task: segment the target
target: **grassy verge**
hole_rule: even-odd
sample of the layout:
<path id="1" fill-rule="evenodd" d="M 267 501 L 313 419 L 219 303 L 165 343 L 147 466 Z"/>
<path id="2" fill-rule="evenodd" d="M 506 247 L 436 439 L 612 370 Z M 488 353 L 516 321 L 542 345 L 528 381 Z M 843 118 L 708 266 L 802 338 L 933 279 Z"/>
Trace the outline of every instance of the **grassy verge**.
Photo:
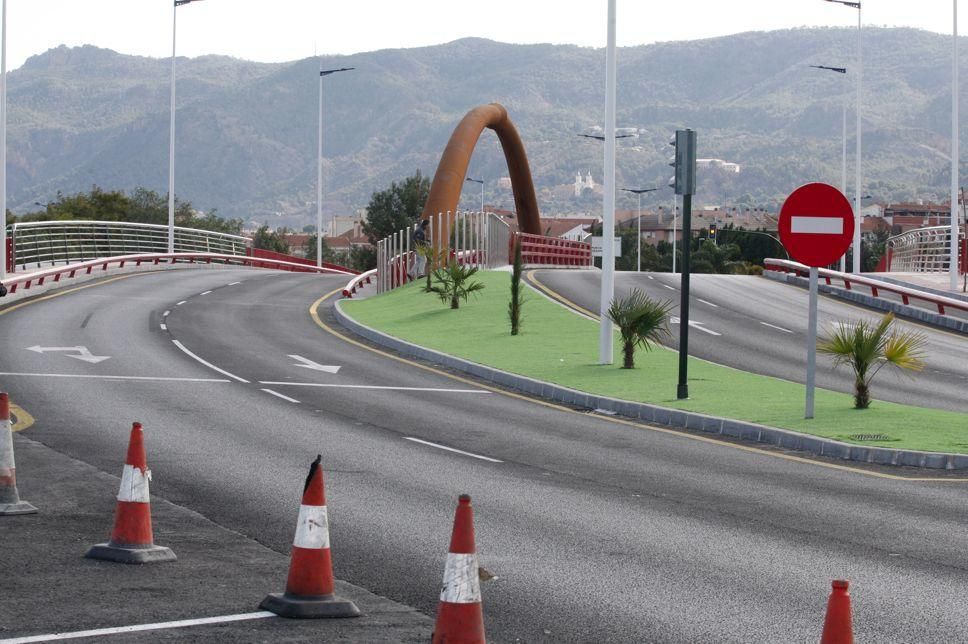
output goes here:
<path id="1" fill-rule="evenodd" d="M 865 445 L 921 450 L 968 453 L 968 419 L 965 414 L 896 404 L 875 400 L 868 410 L 854 410 L 851 395 L 820 389 L 816 390 L 815 419 L 803 420 L 805 386 L 691 359 L 689 365 L 689 400 L 675 399 L 679 354 L 662 348 L 649 352 L 636 352 L 636 370 L 621 370 L 620 343 L 616 332 L 614 365 L 597 365 L 599 324 L 580 317 L 528 290 L 520 336 L 510 336 L 507 313 L 510 285 L 509 273 L 488 272 L 477 275 L 487 287 L 456 311 L 448 309 L 435 295 L 423 293 L 419 285 L 411 285 L 377 297 L 343 302 L 344 310 L 359 322 L 410 342 L 503 370 L 592 393 L 758 423 Z M 858 442 L 850 437 L 857 434 L 883 434 L 887 440 Z M 851 382 L 852 375 L 844 370 L 845 382 Z M 871 389 L 877 393 L 877 380 Z"/>

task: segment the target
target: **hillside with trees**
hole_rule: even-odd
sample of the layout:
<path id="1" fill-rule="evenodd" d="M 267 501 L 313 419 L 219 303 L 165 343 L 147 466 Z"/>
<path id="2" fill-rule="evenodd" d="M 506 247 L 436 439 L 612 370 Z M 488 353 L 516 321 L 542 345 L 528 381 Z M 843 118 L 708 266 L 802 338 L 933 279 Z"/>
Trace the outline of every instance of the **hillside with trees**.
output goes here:
<path id="1" fill-rule="evenodd" d="M 521 133 L 532 164 L 541 210 L 551 214 L 600 210 L 600 199 L 590 190 L 576 198 L 572 189 L 576 173 L 588 173 L 601 182 L 601 143 L 575 136 L 600 126 L 604 110 L 604 50 L 573 46 L 504 44 L 481 39 L 465 39 L 438 46 L 325 57 L 327 67 L 353 66 L 355 71 L 326 78 L 324 112 L 324 212 L 345 215 L 366 206 L 372 193 L 419 169 L 430 177 L 457 121 L 474 105 L 494 101 L 505 104 Z M 618 142 L 619 186 L 663 186 L 668 178 L 668 138 L 677 127 L 698 129 L 700 156 L 739 163 L 739 174 L 711 168 L 702 173 L 696 205 L 755 205 L 773 208 L 793 187 L 813 179 L 839 184 L 841 109 L 845 96 L 853 106 L 853 84 L 839 75 L 808 67 L 812 64 L 853 66 L 855 30 L 830 28 L 747 33 L 718 38 L 623 48 L 618 51 L 618 125 L 637 135 Z M 140 186 L 163 195 L 167 188 L 169 60 L 135 57 L 89 46 L 54 49 L 32 58 L 9 75 L 8 206 L 17 214 L 97 184 L 131 192 Z M 201 210 L 243 220 L 248 227 L 286 225 L 296 229 L 314 221 L 318 62 L 313 58 L 281 64 L 263 64 L 216 56 L 178 60 L 176 192 Z M 947 194 L 950 117 L 950 37 L 911 29 L 865 29 L 864 92 L 864 190 L 881 201 Z M 511 191 L 497 181 L 507 174 L 498 138 L 486 132 L 471 162 L 470 175 L 485 178 L 487 204 L 512 207 Z M 672 200 L 664 189 L 642 200 L 644 208 Z M 464 206 L 474 207 L 481 195 L 469 185 Z M 633 204 L 622 194 L 619 208 Z"/>

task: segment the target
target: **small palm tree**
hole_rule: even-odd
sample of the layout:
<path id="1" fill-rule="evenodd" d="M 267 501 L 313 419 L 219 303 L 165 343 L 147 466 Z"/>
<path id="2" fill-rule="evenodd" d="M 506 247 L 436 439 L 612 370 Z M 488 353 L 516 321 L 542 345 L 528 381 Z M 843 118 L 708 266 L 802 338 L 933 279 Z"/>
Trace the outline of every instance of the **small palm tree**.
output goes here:
<path id="1" fill-rule="evenodd" d="M 670 301 L 660 302 L 650 298 L 638 289 L 633 289 L 626 298 L 613 300 L 607 312 L 609 319 L 619 327 L 623 344 L 623 369 L 634 369 L 634 353 L 637 345 L 649 350 L 663 339 L 672 336 L 668 327 L 668 314 L 673 305 Z"/>
<path id="2" fill-rule="evenodd" d="M 855 377 L 855 409 L 867 409 L 870 403 L 869 383 L 880 369 L 888 363 L 904 370 L 921 371 L 924 366 L 922 349 L 927 339 L 922 333 L 901 331 L 893 328 L 894 314 L 888 313 L 876 324 L 864 320 L 854 323 L 842 322 L 825 337 L 818 342 L 817 350 L 821 353 L 833 356 L 835 367 L 846 364 L 853 369 Z"/>
<path id="3" fill-rule="evenodd" d="M 458 264 L 455 260 L 451 260 L 446 267 L 438 269 L 433 272 L 435 283 L 429 290 L 438 295 L 443 303 L 449 301 L 451 309 L 459 309 L 459 299 L 467 300 L 469 294 L 484 289 L 484 284 L 477 281 L 471 281 L 470 278 L 478 271 L 477 267 L 462 265 Z"/>
<path id="4" fill-rule="evenodd" d="M 521 278 L 523 267 L 521 243 L 520 238 L 516 238 L 514 260 L 512 267 L 511 286 L 511 299 L 508 307 L 508 311 L 511 327 L 511 335 L 518 335 L 521 324 L 521 314 L 524 298 L 521 289 Z"/>

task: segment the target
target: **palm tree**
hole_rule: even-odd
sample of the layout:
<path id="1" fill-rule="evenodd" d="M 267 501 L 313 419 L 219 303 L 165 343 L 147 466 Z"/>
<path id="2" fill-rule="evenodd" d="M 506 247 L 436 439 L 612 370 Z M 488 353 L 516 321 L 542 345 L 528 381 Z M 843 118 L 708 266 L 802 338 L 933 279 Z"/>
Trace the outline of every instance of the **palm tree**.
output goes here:
<path id="1" fill-rule="evenodd" d="M 842 322 L 825 337 L 818 342 L 817 349 L 821 353 L 834 356 L 834 367 L 846 364 L 853 369 L 855 377 L 855 409 L 867 409 L 870 403 L 869 383 L 880 369 L 888 363 L 898 368 L 920 372 L 924 366 L 922 349 L 927 338 L 919 332 L 907 332 L 892 328 L 894 320 L 894 313 L 887 313 L 878 324 L 863 320 L 854 323 Z"/>
<path id="2" fill-rule="evenodd" d="M 433 276 L 436 283 L 429 290 L 439 295 L 442 302 L 450 302 L 450 309 L 459 309 L 459 299 L 467 300 L 469 294 L 484 288 L 484 283 L 469 280 L 477 272 L 479 268 L 457 264 L 457 260 L 451 260 L 446 267 L 435 270 Z"/>
<path id="3" fill-rule="evenodd" d="M 638 289 L 633 289 L 625 299 L 613 299 L 607 313 L 609 318 L 619 327 L 623 344 L 623 369 L 634 369 L 634 353 L 637 345 L 649 350 L 663 339 L 672 336 L 668 327 L 668 314 L 673 305 L 670 301 L 661 302 L 653 300 Z"/>

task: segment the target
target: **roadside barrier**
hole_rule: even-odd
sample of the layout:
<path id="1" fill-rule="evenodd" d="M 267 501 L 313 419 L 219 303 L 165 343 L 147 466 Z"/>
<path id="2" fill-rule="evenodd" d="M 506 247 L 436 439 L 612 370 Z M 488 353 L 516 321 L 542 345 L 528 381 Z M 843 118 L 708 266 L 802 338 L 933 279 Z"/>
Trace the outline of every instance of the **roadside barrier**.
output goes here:
<path id="1" fill-rule="evenodd" d="M 471 498 L 467 495 L 461 495 L 456 509 L 451 542 L 445 568 L 437 618 L 431 644 L 484 644 L 485 636 L 480 588 L 479 567 L 476 552 Z"/>
<path id="2" fill-rule="evenodd" d="M 332 570 L 327 513 L 322 470 L 320 464 L 322 455 L 318 455 L 311 465 L 305 484 L 292 550 L 290 566 L 285 594 L 271 593 L 260 603 L 259 607 L 283 617 L 303 618 L 358 617 L 360 612 L 353 602 L 335 596 L 335 582 Z"/>
<path id="3" fill-rule="evenodd" d="M 375 269 L 370 270 L 355 276 L 347 283 L 342 292 L 343 297 L 351 298 L 357 291 L 363 288 L 365 284 L 370 284 L 372 279 L 376 277 L 379 270 Z"/>
<path id="4" fill-rule="evenodd" d="M 853 644 L 853 637 L 850 598 L 848 591 L 849 582 L 845 580 L 833 580 L 832 585 L 832 591 L 829 598 L 820 644 Z"/>
<path id="5" fill-rule="evenodd" d="M 7 393 L 0 391 L 0 516 L 30 514 L 38 512 L 37 508 L 27 502 L 20 499 L 16 483 L 16 474 L 9 406 L 9 397 Z"/>
<path id="6" fill-rule="evenodd" d="M 149 490 L 151 473 L 147 466 L 142 425 L 136 421 L 132 426 L 128 450 L 117 500 L 114 528 L 109 542 L 92 546 L 84 556 L 90 558 L 130 564 L 156 563 L 173 561 L 177 558 L 170 548 L 154 545 L 151 521 Z"/>

